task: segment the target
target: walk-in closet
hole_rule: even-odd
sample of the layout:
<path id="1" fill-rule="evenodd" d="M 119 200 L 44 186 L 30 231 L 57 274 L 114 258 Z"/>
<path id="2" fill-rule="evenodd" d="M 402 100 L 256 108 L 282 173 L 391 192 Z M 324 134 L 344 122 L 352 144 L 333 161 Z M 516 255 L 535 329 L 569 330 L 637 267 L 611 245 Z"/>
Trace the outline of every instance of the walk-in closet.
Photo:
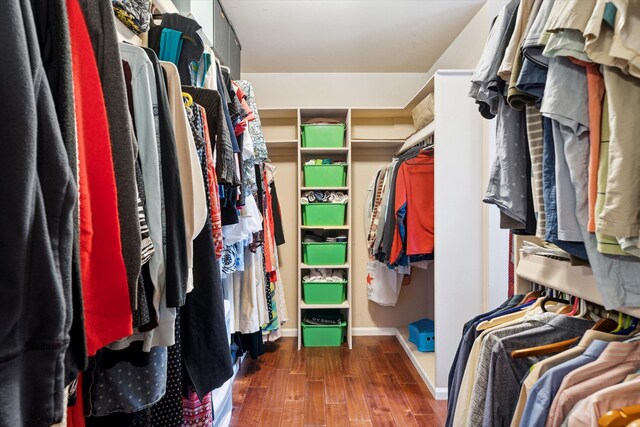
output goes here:
<path id="1" fill-rule="evenodd" d="M 5 0 L 0 26 L 0 198 L 4 201 L 0 232 L 0 427 L 286 427 L 295 426 L 568 427 L 640 427 L 640 149 L 640 1 L 624 0 Z"/>

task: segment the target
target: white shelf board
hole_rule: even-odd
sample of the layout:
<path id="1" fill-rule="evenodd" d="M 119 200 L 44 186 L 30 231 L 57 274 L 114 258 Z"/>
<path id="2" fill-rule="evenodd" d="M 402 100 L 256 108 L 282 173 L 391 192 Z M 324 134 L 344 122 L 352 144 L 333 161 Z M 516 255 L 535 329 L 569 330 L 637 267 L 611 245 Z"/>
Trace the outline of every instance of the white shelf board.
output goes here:
<path id="1" fill-rule="evenodd" d="M 436 371 L 436 356 L 435 352 L 420 352 L 414 344 L 409 341 L 409 331 L 408 327 L 401 327 L 397 329 L 396 337 L 405 351 L 423 380 L 435 398 L 439 400 L 448 398 L 446 389 L 440 390 L 435 387 L 436 381 L 435 373 Z"/>
<path id="2" fill-rule="evenodd" d="M 300 149 L 300 153 L 304 155 L 305 154 L 313 155 L 320 154 L 318 155 L 329 154 L 344 154 L 348 153 L 349 149 L 348 147 L 324 148 L 302 147 Z"/>
<path id="3" fill-rule="evenodd" d="M 543 286 L 557 290 L 599 305 L 604 305 L 596 285 L 591 268 L 586 266 L 573 266 L 567 261 L 557 260 L 542 256 L 529 254 L 521 256 L 516 269 L 516 274 L 518 277 Z M 640 308 L 630 308 L 622 307 L 617 310 L 635 317 L 640 317 Z"/>
<path id="4" fill-rule="evenodd" d="M 301 191 L 314 191 L 318 190 L 337 191 L 348 191 L 350 187 L 301 187 Z"/>
<path id="5" fill-rule="evenodd" d="M 303 309 L 320 309 L 345 308 L 349 308 L 350 306 L 348 301 L 345 301 L 339 304 L 308 304 L 304 302 L 301 302 L 300 308 Z"/>
<path id="6" fill-rule="evenodd" d="M 388 149 L 397 149 L 406 141 L 402 139 L 352 139 L 351 144 L 353 148 L 363 149 L 367 148 Z"/>
<path id="7" fill-rule="evenodd" d="M 304 263 L 301 263 L 300 266 L 301 269 L 317 269 L 322 268 L 329 269 L 345 269 L 349 268 L 349 263 L 334 265 L 308 265 Z"/>
<path id="8" fill-rule="evenodd" d="M 400 148 L 398 153 L 403 153 L 423 140 L 434 133 L 435 129 L 435 120 L 428 124 L 423 128 L 419 130 L 407 138 Z"/>

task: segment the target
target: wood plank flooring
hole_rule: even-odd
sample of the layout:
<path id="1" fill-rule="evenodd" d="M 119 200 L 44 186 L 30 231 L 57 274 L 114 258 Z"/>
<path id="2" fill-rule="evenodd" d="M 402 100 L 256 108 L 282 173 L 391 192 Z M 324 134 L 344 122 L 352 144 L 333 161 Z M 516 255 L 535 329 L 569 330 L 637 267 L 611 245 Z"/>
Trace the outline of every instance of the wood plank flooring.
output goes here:
<path id="1" fill-rule="evenodd" d="M 410 426 L 443 427 L 446 416 L 446 401 L 435 401 L 395 337 L 354 337 L 354 348 L 308 348 L 297 351 L 295 338 L 282 338 L 276 342 L 265 344 L 267 353 L 256 361 L 246 358 L 233 384 L 233 409 L 231 426 L 286 426 L 396 426 L 401 427 Z"/>

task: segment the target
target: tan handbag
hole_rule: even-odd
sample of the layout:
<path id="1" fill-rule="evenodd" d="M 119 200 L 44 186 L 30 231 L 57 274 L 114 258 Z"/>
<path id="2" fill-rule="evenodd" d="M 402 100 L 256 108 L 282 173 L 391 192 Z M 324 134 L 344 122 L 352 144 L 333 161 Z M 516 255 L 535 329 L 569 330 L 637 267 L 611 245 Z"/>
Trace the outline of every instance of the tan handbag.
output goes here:
<path id="1" fill-rule="evenodd" d="M 419 130 L 425 127 L 429 123 L 434 120 L 434 101 L 433 94 L 428 94 L 412 111 L 412 115 L 415 129 Z"/>

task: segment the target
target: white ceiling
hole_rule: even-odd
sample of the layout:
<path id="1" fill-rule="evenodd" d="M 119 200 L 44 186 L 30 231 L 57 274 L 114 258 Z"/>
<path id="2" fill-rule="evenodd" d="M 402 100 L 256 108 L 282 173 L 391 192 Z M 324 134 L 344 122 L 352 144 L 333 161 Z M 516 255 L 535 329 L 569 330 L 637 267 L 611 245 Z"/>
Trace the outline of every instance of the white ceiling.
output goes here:
<path id="1" fill-rule="evenodd" d="M 426 72 L 487 0 L 221 0 L 242 44 L 242 73 L 319 72 Z"/>

